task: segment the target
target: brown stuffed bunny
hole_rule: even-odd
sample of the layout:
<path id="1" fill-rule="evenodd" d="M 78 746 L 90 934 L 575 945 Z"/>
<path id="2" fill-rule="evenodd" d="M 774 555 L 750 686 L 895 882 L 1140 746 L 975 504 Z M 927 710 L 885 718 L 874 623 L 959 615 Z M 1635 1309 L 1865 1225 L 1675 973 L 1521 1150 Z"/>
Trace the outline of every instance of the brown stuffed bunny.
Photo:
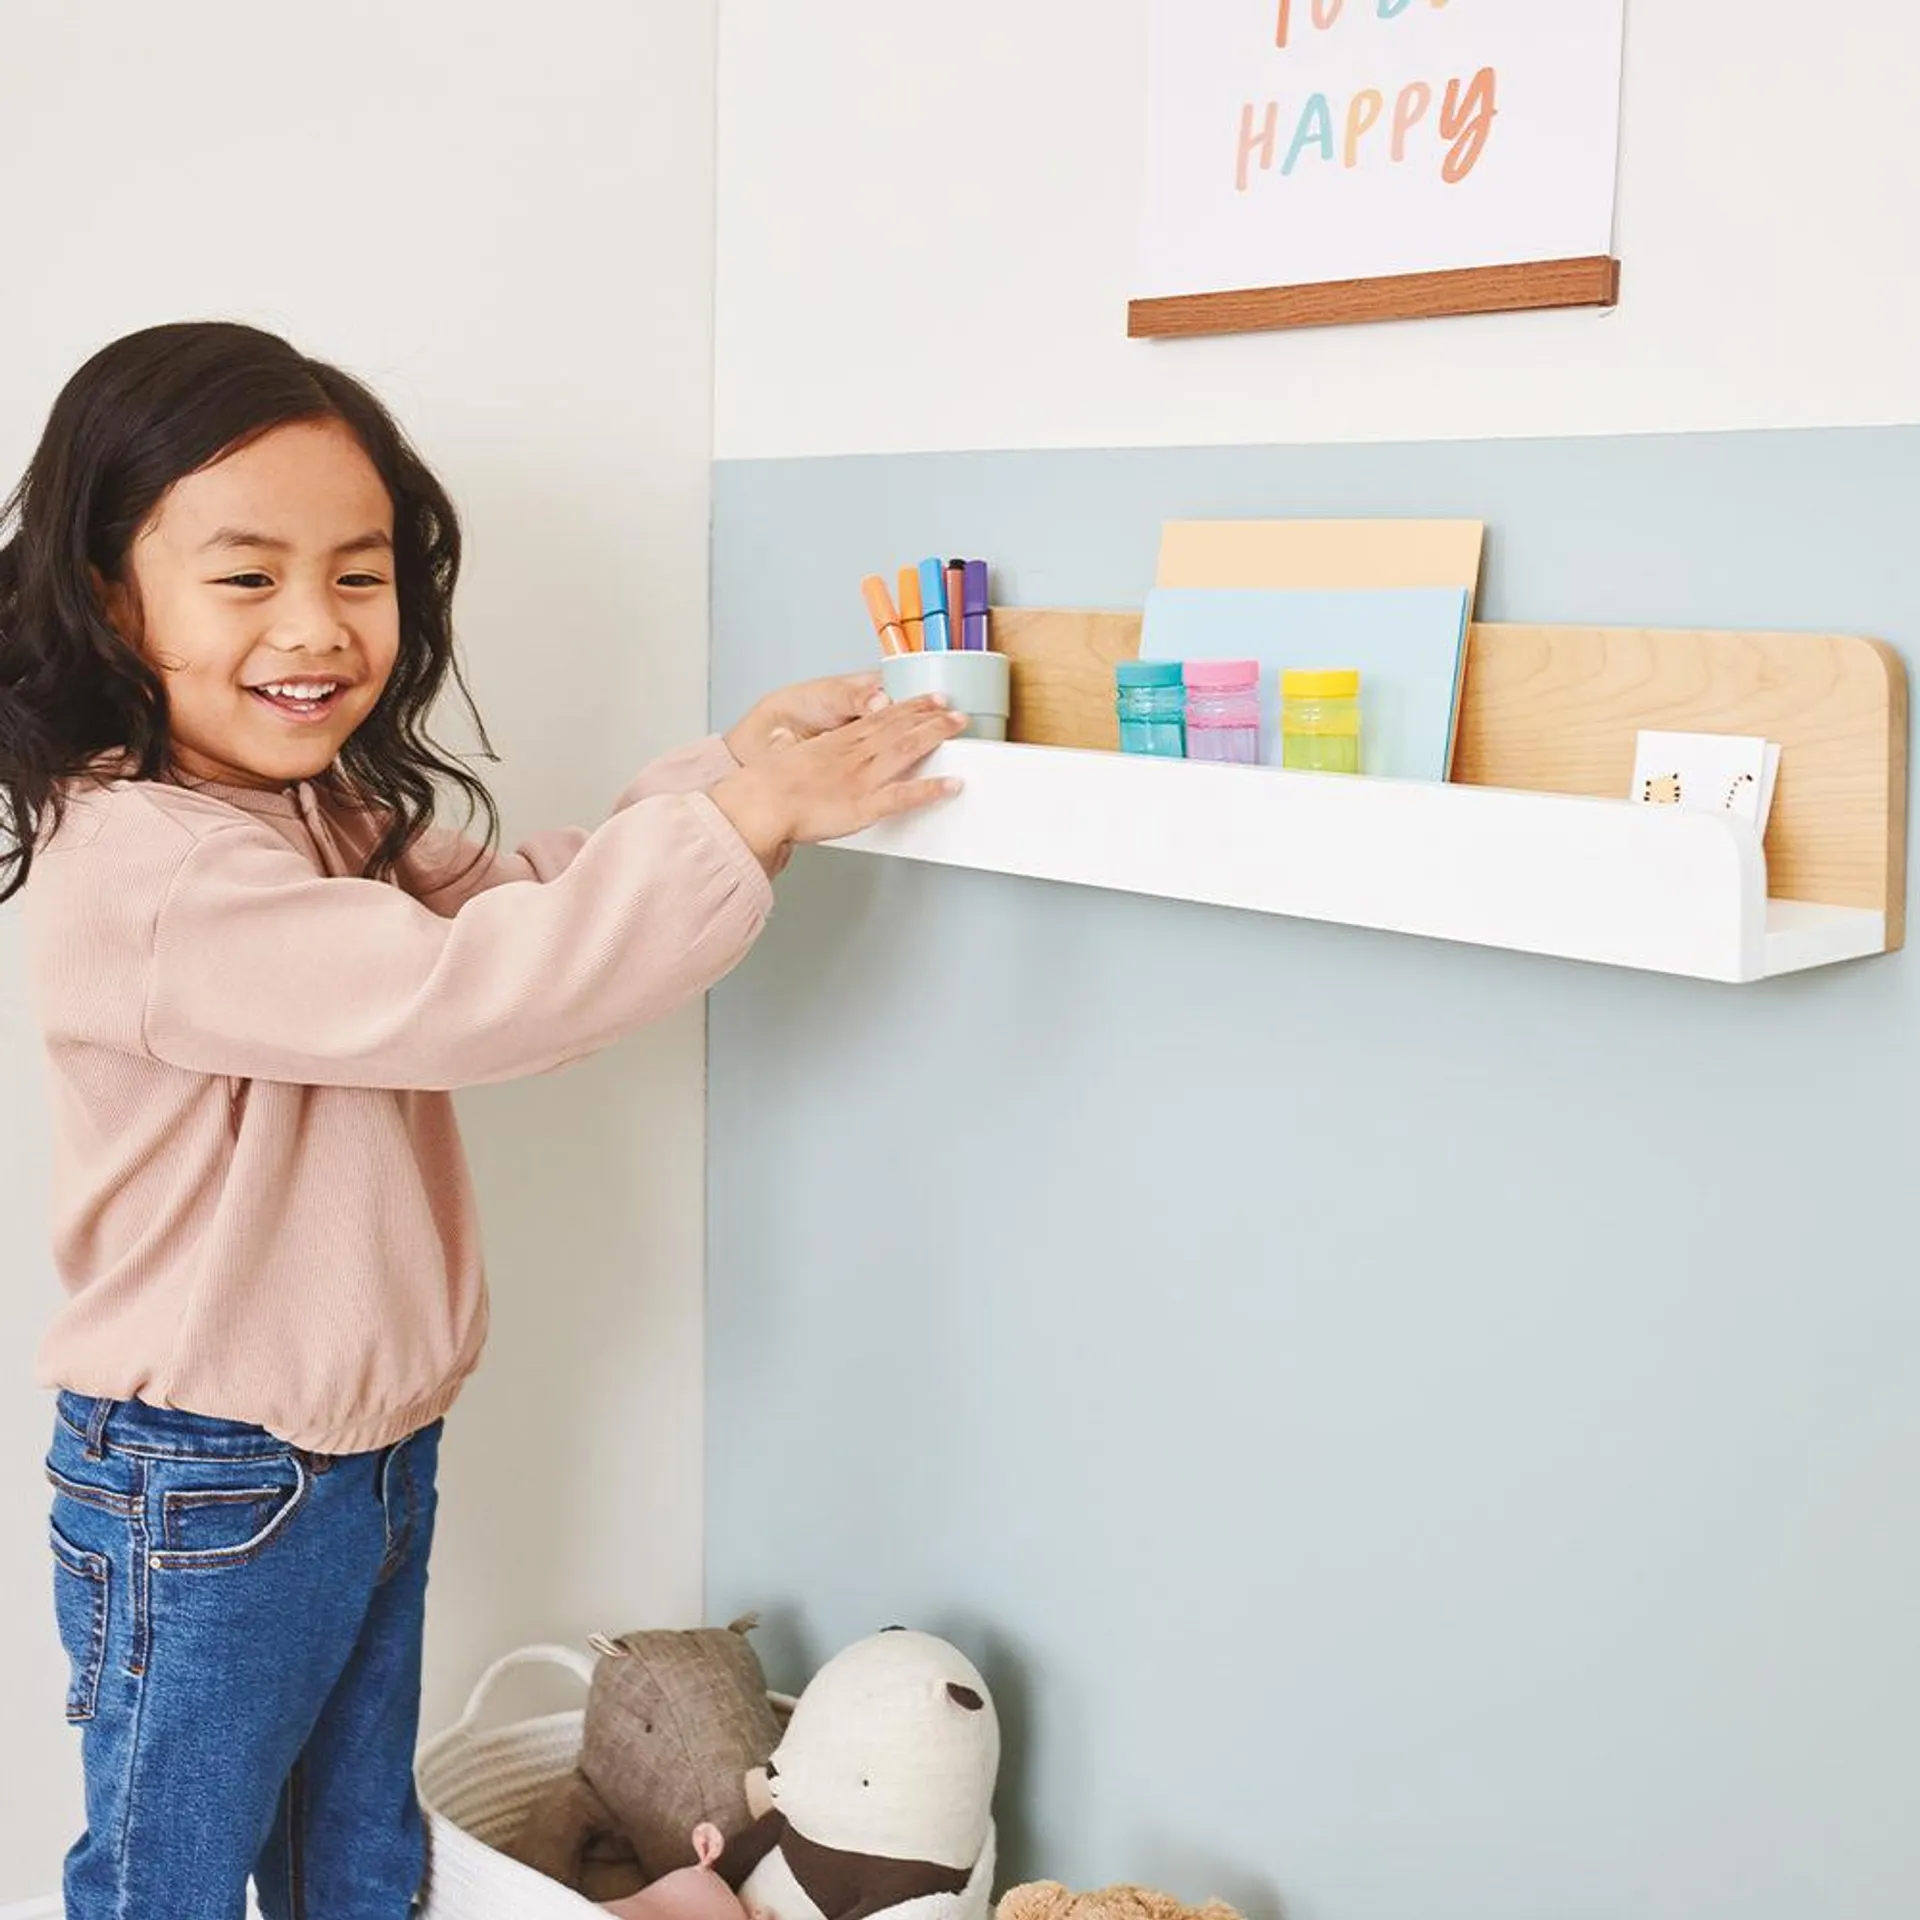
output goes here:
<path id="1" fill-rule="evenodd" d="M 1009 1889 L 998 1904 L 995 1920 L 1242 1920 L 1235 1909 L 1215 1899 L 1196 1909 L 1167 1894 L 1132 1885 L 1116 1885 L 1079 1895 L 1057 1882 L 1035 1882 Z"/>
<path id="2" fill-rule="evenodd" d="M 589 1692 L 581 1754 L 576 1771 L 536 1804 L 508 1851 L 513 1858 L 596 1900 L 620 1897 L 672 1871 L 699 1864 L 691 1834 L 706 1823 L 731 1842 L 752 1825 L 745 1776 L 764 1765 L 782 1737 L 759 1662 L 745 1636 L 757 1622 L 750 1615 L 724 1629 L 640 1632 L 591 1642 L 600 1657 Z"/>

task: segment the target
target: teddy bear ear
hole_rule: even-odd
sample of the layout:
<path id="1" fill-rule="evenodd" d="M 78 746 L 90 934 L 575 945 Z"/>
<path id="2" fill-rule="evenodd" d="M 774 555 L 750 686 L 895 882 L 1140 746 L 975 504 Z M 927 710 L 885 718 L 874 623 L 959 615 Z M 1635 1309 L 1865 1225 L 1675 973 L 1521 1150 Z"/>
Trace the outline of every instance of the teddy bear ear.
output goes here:
<path id="1" fill-rule="evenodd" d="M 726 1631 L 744 1637 L 761 1625 L 761 1617 L 757 1611 L 748 1611 L 729 1623 Z"/>
<path id="2" fill-rule="evenodd" d="M 1071 1907 L 1073 1896 L 1063 1884 L 1051 1880 L 1013 1887 L 1004 1894 L 997 1907 L 995 1920 L 1051 1920 Z"/>

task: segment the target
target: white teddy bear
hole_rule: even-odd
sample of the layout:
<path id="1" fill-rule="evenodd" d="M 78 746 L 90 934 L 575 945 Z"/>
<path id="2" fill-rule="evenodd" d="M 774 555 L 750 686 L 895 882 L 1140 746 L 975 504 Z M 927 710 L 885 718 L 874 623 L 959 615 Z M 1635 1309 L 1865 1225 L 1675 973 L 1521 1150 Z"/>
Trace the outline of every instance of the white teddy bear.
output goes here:
<path id="1" fill-rule="evenodd" d="M 956 1648 L 930 1635 L 893 1629 L 848 1647 L 822 1668 L 799 1698 L 784 1737 L 753 1791 L 769 1809 L 728 1851 L 727 1866 L 738 1875 L 742 1901 L 755 1920 L 865 1920 L 885 1912 L 890 1920 L 986 1920 L 994 1871 L 995 1838 L 991 1806 L 1001 1750 L 997 1716 L 981 1675 Z"/>

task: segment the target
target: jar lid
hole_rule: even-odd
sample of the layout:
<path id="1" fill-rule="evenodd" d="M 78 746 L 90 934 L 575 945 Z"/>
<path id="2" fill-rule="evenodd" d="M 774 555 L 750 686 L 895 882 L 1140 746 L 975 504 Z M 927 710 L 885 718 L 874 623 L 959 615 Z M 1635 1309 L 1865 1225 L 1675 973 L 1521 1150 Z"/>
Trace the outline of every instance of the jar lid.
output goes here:
<path id="1" fill-rule="evenodd" d="M 1252 660 L 1234 661 L 1188 661 L 1184 663 L 1185 684 L 1188 688 L 1209 691 L 1226 691 L 1257 686 L 1259 676 L 1259 664 Z"/>
<path id="2" fill-rule="evenodd" d="M 1132 661 L 1117 664 L 1115 670 L 1117 688 L 1124 689 L 1177 687 L 1182 684 L 1182 664 L 1177 661 Z"/>
<path id="3" fill-rule="evenodd" d="M 1284 699 L 1356 699 L 1360 691 L 1360 674 L 1358 670 L 1290 670 L 1283 672 L 1281 690 Z"/>

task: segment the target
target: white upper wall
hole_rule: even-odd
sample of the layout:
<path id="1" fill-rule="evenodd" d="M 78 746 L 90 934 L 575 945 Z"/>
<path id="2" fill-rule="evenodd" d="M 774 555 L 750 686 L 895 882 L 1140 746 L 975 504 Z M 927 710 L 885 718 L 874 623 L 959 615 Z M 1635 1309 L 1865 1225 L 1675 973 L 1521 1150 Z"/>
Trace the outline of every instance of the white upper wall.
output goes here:
<path id="1" fill-rule="evenodd" d="M 391 401 L 464 512 L 469 556 L 457 610 L 473 681 L 505 762 L 495 782 L 512 830 L 596 818 L 645 755 L 704 728 L 710 399 L 714 12 L 712 0 L 551 0 L 533 10 L 499 0 L 333 0 L 323 9 L 198 0 L 157 8 L 8 0 L 0 82 L 0 177 L 9 182 L 0 365 L 0 490 L 20 472 L 58 386 L 88 352 L 123 330 L 208 314 L 257 320 L 364 375 Z M 428 1723 L 444 1721 L 482 1664 L 513 1644 L 695 1618 L 701 1579 L 702 1026 L 696 1013 L 579 1072 L 481 1096 L 466 1105 L 496 1289 L 495 1339 L 489 1361 L 451 1420 L 429 1636 Z M 44 1115 L 16 913 L 0 913 L 0 1635 L 0 1904 L 50 1892 L 79 1820 L 79 1744 L 63 1726 L 41 1475 L 51 1407 L 27 1385 L 32 1349 L 57 1297 L 46 1249 Z"/>
<path id="2" fill-rule="evenodd" d="M 1618 245 L 1624 264 L 1623 304 L 1611 315 L 1512 316 L 1178 343 L 1131 343 L 1124 337 L 1143 151 L 1147 0 L 971 0 L 963 9 L 880 0 L 721 0 L 717 452 L 723 458 L 914 450 L 1551 435 L 1920 420 L 1920 251 L 1914 244 L 1911 76 L 1920 59 L 1920 14 L 1895 0 L 1816 6 L 1805 0 L 1630 0 Z M 928 135 L 933 103 L 959 99 L 971 110 Z"/>

